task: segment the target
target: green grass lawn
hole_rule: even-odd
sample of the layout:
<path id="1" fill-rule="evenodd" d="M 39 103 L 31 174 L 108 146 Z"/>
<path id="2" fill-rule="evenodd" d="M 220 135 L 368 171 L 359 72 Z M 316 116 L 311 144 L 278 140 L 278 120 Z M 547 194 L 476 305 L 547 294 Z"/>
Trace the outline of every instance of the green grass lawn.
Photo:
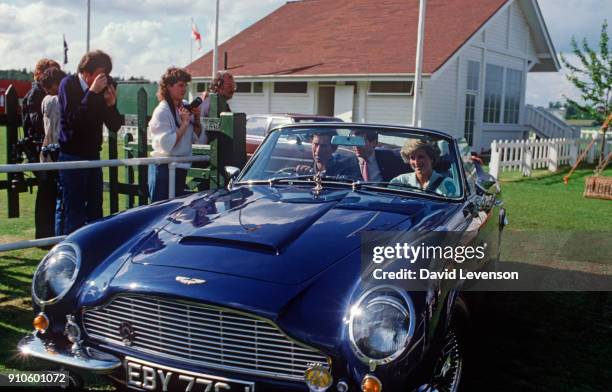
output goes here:
<path id="1" fill-rule="evenodd" d="M 612 295 L 608 293 L 496 293 L 487 298 L 487 306 L 476 315 L 474 331 L 478 336 L 475 351 L 481 361 L 479 370 L 471 375 L 470 384 L 476 391 L 492 385 L 496 391 L 575 391 L 588 392 L 609 390 L 612 380 L 610 365 L 612 358 Z M 582 196 L 585 178 L 592 174 L 592 168 L 585 167 L 575 173 L 566 187 L 562 180 L 568 169 L 553 174 L 538 170 L 533 178 L 522 178 L 515 173 L 503 173 L 501 180 L 504 204 L 508 211 L 510 223 L 509 231 L 609 231 L 612 227 L 612 201 L 587 199 Z M 33 365 L 22 363 L 16 359 L 14 349 L 18 340 L 31 329 L 31 314 L 30 284 L 33 271 L 45 252 L 37 248 L 0 254 L 0 368 L 26 368 Z M 21 218 L 7 219 L 6 191 L 0 191 L 0 243 L 34 238 L 34 194 L 20 194 Z M 0 163 L 4 163 L 6 147 L 4 129 L 0 127 Z M 98 379 L 92 379 L 97 388 L 106 388 Z M 105 211 L 108 212 L 108 200 L 105 198 Z M 605 174 L 612 175 L 612 169 L 608 169 Z"/>

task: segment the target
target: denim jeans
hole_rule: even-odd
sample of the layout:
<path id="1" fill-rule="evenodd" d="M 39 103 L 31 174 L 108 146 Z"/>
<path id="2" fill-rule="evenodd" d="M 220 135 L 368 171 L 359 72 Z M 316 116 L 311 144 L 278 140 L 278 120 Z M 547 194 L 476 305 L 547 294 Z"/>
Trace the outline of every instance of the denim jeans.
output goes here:
<path id="1" fill-rule="evenodd" d="M 162 164 L 158 165 L 149 165 L 148 179 L 149 183 L 149 193 L 152 202 L 168 199 L 169 195 L 169 170 L 167 164 Z M 176 168 L 175 175 L 175 196 L 179 196 L 185 194 L 185 189 L 187 173 L 187 169 Z"/>
<path id="2" fill-rule="evenodd" d="M 59 189 L 56 210 L 55 230 L 57 235 L 65 235 L 69 234 L 83 226 L 103 216 L 102 205 L 103 181 L 101 168 L 93 168 L 89 169 L 59 170 Z M 60 153 L 58 161 L 64 162 L 93 159 L 64 153 Z"/>

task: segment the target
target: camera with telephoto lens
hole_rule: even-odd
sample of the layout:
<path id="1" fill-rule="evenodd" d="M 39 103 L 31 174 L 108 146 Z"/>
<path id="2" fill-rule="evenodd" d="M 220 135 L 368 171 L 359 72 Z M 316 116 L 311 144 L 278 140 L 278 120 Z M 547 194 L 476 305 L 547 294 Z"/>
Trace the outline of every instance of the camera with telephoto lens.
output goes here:
<path id="1" fill-rule="evenodd" d="M 50 144 L 46 146 L 41 148 L 41 153 L 45 158 L 49 158 L 51 161 L 56 162 L 58 161 L 59 155 L 60 145 L 56 143 L 54 144 Z"/>
<path id="2" fill-rule="evenodd" d="M 115 90 L 117 89 L 117 85 L 118 85 L 117 81 L 113 79 L 110 75 L 106 75 L 107 79 L 107 86 L 105 89 L 105 90 L 108 89 L 109 86 L 113 86 Z"/>
<path id="3" fill-rule="evenodd" d="M 39 162 L 39 157 L 40 147 L 43 143 L 31 136 L 26 136 L 16 142 L 14 150 L 14 157 L 16 163 L 22 163 L 26 160 L 30 163 L 34 163 Z"/>
<path id="4" fill-rule="evenodd" d="M 192 102 L 183 106 L 186 110 L 190 111 L 194 109 L 202 104 L 202 100 L 200 97 L 196 97 Z"/>

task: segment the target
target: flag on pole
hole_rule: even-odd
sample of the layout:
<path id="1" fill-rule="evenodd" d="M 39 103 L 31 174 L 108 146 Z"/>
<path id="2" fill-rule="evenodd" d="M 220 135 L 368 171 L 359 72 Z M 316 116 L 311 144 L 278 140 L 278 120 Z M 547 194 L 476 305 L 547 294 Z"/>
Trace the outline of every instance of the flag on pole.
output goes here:
<path id="1" fill-rule="evenodd" d="M 192 37 L 196 42 L 198 46 L 198 51 L 201 51 L 201 35 L 192 17 Z"/>
<path id="2" fill-rule="evenodd" d="M 63 43 L 64 55 L 64 59 L 63 63 L 65 66 L 68 62 L 68 46 L 65 37 L 65 33 L 63 36 Z"/>

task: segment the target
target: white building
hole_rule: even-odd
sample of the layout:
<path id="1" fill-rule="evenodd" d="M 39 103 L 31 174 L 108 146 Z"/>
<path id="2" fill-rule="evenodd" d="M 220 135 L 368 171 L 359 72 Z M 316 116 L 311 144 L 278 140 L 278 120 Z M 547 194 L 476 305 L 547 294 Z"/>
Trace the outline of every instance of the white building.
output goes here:
<path id="1" fill-rule="evenodd" d="M 239 88 L 231 102 L 232 111 L 248 113 L 295 113 L 337 115 L 348 121 L 411 125 L 418 16 L 418 0 L 302 0 L 288 3 L 220 45 L 218 67 L 233 72 Z M 525 105 L 527 72 L 558 72 L 560 65 L 536 0 L 428 0 L 426 13 L 421 107 L 419 126 L 446 131 L 458 137 L 466 136 L 475 151 L 488 150 L 491 140 L 524 138 L 530 130 L 547 137 L 573 136 L 573 130 L 562 121 L 543 110 Z M 212 51 L 187 66 L 193 77 L 192 94 L 204 90 L 211 74 Z"/>

